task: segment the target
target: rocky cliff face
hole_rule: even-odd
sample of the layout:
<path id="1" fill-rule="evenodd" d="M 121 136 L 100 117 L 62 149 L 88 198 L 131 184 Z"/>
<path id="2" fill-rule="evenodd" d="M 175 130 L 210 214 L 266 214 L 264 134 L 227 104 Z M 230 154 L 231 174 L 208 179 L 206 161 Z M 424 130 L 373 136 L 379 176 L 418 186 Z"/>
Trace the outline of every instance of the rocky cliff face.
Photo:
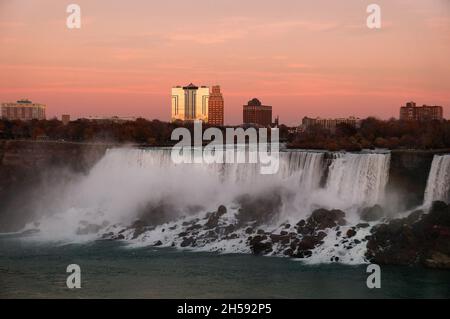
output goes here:
<path id="1" fill-rule="evenodd" d="M 450 206 L 442 202 L 435 201 L 427 214 L 420 210 L 410 214 L 408 217 L 400 219 L 394 219 L 386 223 L 380 224 L 372 228 L 367 247 L 367 253 L 366 255 L 369 260 L 378 264 L 418 265 L 434 268 L 443 268 L 450 269 Z"/>
<path id="2" fill-rule="evenodd" d="M 68 173 L 86 173 L 104 154 L 107 148 L 113 146 L 105 144 L 83 144 L 63 142 L 0 140 L 0 231 L 12 231 L 22 227 L 26 216 L 30 214 L 30 208 L 27 204 L 35 192 L 37 192 L 46 177 L 46 182 L 64 179 Z"/>
<path id="3" fill-rule="evenodd" d="M 389 172 L 389 178 L 386 190 L 387 195 L 391 202 L 402 203 L 404 207 L 396 207 L 399 209 L 410 209 L 422 204 L 427 181 L 434 154 L 448 153 L 448 150 L 438 151 L 401 150 L 393 150 L 391 153 L 390 167 Z"/>

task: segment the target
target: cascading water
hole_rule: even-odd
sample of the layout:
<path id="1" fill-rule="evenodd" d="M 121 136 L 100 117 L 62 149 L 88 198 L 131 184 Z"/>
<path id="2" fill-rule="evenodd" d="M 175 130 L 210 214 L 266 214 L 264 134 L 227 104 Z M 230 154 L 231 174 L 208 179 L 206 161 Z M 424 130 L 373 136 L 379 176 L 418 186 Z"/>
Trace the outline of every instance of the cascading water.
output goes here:
<path id="1" fill-rule="evenodd" d="M 352 207 L 357 209 L 366 206 L 371 206 L 382 203 L 384 198 L 384 193 L 388 178 L 390 155 L 386 154 L 359 154 L 345 153 L 343 154 L 338 154 L 330 167 L 330 171 L 325 189 L 325 192 L 334 198 L 338 198 L 343 203 L 334 203 L 338 207 L 343 207 L 344 202 L 352 205 Z"/>
<path id="2" fill-rule="evenodd" d="M 428 179 L 424 197 L 424 202 L 425 206 L 430 206 L 432 202 L 438 200 L 450 203 L 450 155 L 435 155 L 433 159 Z"/>
<path id="3" fill-rule="evenodd" d="M 359 222 L 358 210 L 374 204 L 382 204 L 389 168 L 390 155 L 371 153 L 335 153 L 331 160 L 324 155 L 330 153 L 305 151 L 280 151 L 280 169 L 276 175 L 261 175 L 258 164 L 173 164 L 169 149 L 148 150 L 138 149 L 111 149 L 91 170 L 88 175 L 76 178 L 70 184 L 50 191 L 47 195 L 55 200 L 38 214 L 42 216 L 37 224 L 42 236 L 51 239 L 76 238 L 89 233 L 93 239 L 106 234 L 114 234 L 115 238 L 132 240 L 152 244 L 157 241 L 166 246 L 171 245 L 183 247 L 186 239 L 179 234 L 194 231 L 197 249 L 216 250 L 227 252 L 247 252 L 245 225 L 238 229 L 239 223 L 236 216 L 240 214 L 240 197 L 246 195 L 256 199 L 256 203 L 266 200 L 264 206 L 274 193 L 274 199 L 281 201 L 281 205 L 271 218 L 258 226 L 274 231 L 281 225 L 295 225 L 299 220 L 307 218 L 316 208 L 339 209 L 346 213 L 346 219 L 351 222 Z M 227 206 L 227 213 L 220 217 L 220 225 L 234 225 L 212 243 L 201 239 L 207 232 L 196 228 L 205 227 L 209 212 L 215 211 L 219 205 Z M 321 248 L 320 258 L 315 259 L 320 262 L 335 253 L 334 242 L 328 240 L 325 248 Z M 150 218 L 155 225 L 140 229 L 139 234 L 134 230 L 139 226 L 130 226 L 138 220 Z M 362 254 L 359 248 L 359 259 L 349 255 L 348 261 L 362 262 Z M 256 207 L 256 215 L 266 207 Z M 158 219 L 151 218 L 152 213 L 158 215 Z M 228 231 L 234 232 L 231 237 Z"/>

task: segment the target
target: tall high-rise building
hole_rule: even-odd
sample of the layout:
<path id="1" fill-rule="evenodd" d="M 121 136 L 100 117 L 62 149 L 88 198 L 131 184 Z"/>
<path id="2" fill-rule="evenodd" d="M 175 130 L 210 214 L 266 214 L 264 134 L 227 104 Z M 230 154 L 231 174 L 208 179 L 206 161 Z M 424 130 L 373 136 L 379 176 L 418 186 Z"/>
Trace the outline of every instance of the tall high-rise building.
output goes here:
<path id="1" fill-rule="evenodd" d="M 12 120 L 31 120 L 35 119 L 39 120 L 43 120 L 46 118 L 45 115 L 46 105 L 37 103 L 33 103 L 33 102 L 27 99 L 22 99 L 16 102 L 1 103 L 1 117 L 5 119 Z"/>
<path id="2" fill-rule="evenodd" d="M 416 102 L 408 102 L 405 106 L 400 107 L 400 120 L 415 120 L 420 121 L 439 120 L 443 120 L 443 110 L 442 106 L 430 106 L 426 105 L 420 106 L 416 106 Z"/>
<path id="3" fill-rule="evenodd" d="M 244 124 L 255 124 L 267 127 L 272 124 L 272 106 L 268 106 L 262 105 L 258 99 L 254 98 L 249 101 L 247 105 L 243 105 L 243 120 Z"/>
<path id="4" fill-rule="evenodd" d="M 215 85 L 217 86 L 213 86 L 209 97 L 208 116 L 208 124 L 222 126 L 224 125 L 224 100 L 221 92 L 220 91 L 220 85 Z"/>
<path id="5" fill-rule="evenodd" d="M 174 121 L 178 120 L 185 121 L 202 120 L 200 121 L 208 122 L 209 93 L 209 88 L 205 86 L 198 87 L 191 83 L 189 85 L 184 87 L 178 86 L 172 88 L 172 99 L 171 120 Z"/>

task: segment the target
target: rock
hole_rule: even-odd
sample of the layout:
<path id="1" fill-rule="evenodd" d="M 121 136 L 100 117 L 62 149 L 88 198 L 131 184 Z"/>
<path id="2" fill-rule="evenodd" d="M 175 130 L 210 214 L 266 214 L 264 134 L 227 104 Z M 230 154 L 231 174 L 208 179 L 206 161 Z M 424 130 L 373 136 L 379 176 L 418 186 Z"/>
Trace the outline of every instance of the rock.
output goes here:
<path id="1" fill-rule="evenodd" d="M 324 232 L 322 231 L 320 231 L 319 233 L 318 231 L 316 238 L 317 236 L 317 239 L 321 241 L 322 240 L 328 235 Z"/>
<path id="2" fill-rule="evenodd" d="M 304 251 L 298 251 L 291 256 L 291 257 L 296 258 L 308 258 L 312 256 L 312 252 L 308 250 Z"/>
<path id="3" fill-rule="evenodd" d="M 137 220 L 128 228 L 130 229 L 134 229 L 134 233 L 133 234 L 132 239 L 135 239 L 146 231 L 154 229 L 156 227 L 148 225 L 145 221 L 141 220 Z"/>
<path id="4" fill-rule="evenodd" d="M 272 243 L 264 239 L 264 236 L 256 235 L 258 236 L 253 237 L 249 240 L 249 244 L 253 254 L 258 255 L 266 254 L 272 252 Z"/>
<path id="5" fill-rule="evenodd" d="M 303 219 L 299 221 L 296 225 L 296 226 L 300 227 L 304 227 L 306 225 L 306 221 Z"/>
<path id="6" fill-rule="evenodd" d="M 223 228 L 223 233 L 225 236 L 235 231 L 236 228 L 235 225 L 231 224 Z"/>
<path id="7" fill-rule="evenodd" d="M 205 233 L 203 237 L 207 239 L 211 239 L 214 240 L 218 238 L 218 234 L 213 230 L 211 230 L 206 233 Z"/>
<path id="8" fill-rule="evenodd" d="M 346 236 L 349 238 L 350 238 L 356 235 L 358 233 L 353 229 L 352 228 L 350 229 L 346 232 Z"/>
<path id="9" fill-rule="evenodd" d="M 435 224 L 443 226 L 450 227 L 450 206 L 445 203 L 441 201 L 435 201 L 433 203 L 429 213 L 423 216 L 424 222 L 424 223 L 429 224 Z"/>
<path id="10" fill-rule="evenodd" d="M 235 233 L 233 233 L 225 237 L 225 239 L 230 240 L 230 239 L 234 239 L 238 238 L 238 235 Z"/>
<path id="11" fill-rule="evenodd" d="M 360 223 L 356 225 L 356 228 L 366 228 L 370 226 L 368 223 Z"/>
<path id="12" fill-rule="evenodd" d="M 388 223 L 375 226 L 371 231 L 372 235 L 368 239 L 366 256 L 369 260 L 379 264 L 390 264 L 411 265 L 420 264 L 427 267 L 442 268 L 447 268 L 447 257 L 450 256 L 450 206 L 442 202 L 434 202 L 432 206 L 427 214 L 422 214 L 418 211 L 405 218 L 392 220 Z"/>
<path id="13" fill-rule="evenodd" d="M 248 234 L 252 234 L 254 230 L 253 229 L 252 227 L 248 227 L 247 229 L 246 227 L 245 233 Z"/>
<path id="14" fill-rule="evenodd" d="M 416 210 L 406 217 L 406 222 L 410 224 L 414 223 L 419 220 L 422 216 L 423 214 L 424 216 L 424 211 L 422 210 Z"/>
<path id="15" fill-rule="evenodd" d="M 114 234 L 113 232 L 110 232 L 106 233 L 102 235 L 102 239 L 109 239 L 113 238 Z"/>
<path id="16" fill-rule="evenodd" d="M 225 206 L 223 205 L 221 205 L 218 207 L 217 214 L 219 217 L 226 214 L 227 212 L 227 210 Z"/>
<path id="17" fill-rule="evenodd" d="M 360 214 L 360 216 L 361 220 L 369 222 L 374 221 L 376 221 L 380 219 L 384 216 L 384 212 L 381 206 L 379 205 L 375 205 L 371 207 L 364 208 Z"/>
<path id="18" fill-rule="evenodd" d="M 225 206 L 221 205 L 220 207 L 219 205 L 217 212 L 210 213 L 209 216 L 208 220 L 205 224 L 205 229 L 211 229 L 217 227 L 220 217 L 226 214 L 227 210 Z"/>
<path id="19" fill-rule="evenodd" d="M 432 252 L 430 258 L 427 258 L 424 262 L 425 266 L 432 268 L 446 269 L 450 269 L 450 255 L 445 254 L 438 252 Z"/>
<path id="20" fill-rule="evenodd" d="M 290 248 L 298 250 L 294 255 L 303 258 L 310 253 L 302 253 L 311 250 L 323 244 L 323 240 L 327 235 L 323 230 L 330 228 L 338 228 L 338 227 L 346 224 L 345 213 L 339 210 L 316 209 L 307 220 L 300 220 L 296 225 L 298 234 L 302 235 L 300 241 L 293 243 L 291 242 Z M 338 232 L 336 236 L 340 236 L 340 232 Z"/>
<path id="21" fill-rule="evenodd" d="M 193 237 L 185 237 L 180 245 L 181 247 L 194 246 L 195 240 Z"/>
<path id="22" fill-rule="evenodd" d="M 316 236 L 307 236 L 303 237 L 299 243 L 298 242 L 297 249 L 300 251 L 312 250 L 313 249 L 318 245 L 322 243 L 320 238 Z"/>
<path id="23" fill-rule="evenodd" d="M 290 247 L 293 251 L 294 250 L 296 249 L 298 244 L 300 241 L 297 237 L 296 240 L 295 238 L 292 242 L 291 240 Z"/>
<path id="24" fill-rule="evenodd" d="M 202 226 L 198 224 L 195 224 L 185 229 L 188 231 L 191 231 L 202 228 Z"/>
<path id="25" fill-rule="evenodd" d="M 345 217 L 345 213 L 339 210 L 335 210 L 317 209 L 311 215 L 308 219 L 306 223 L 303 227 L 299 225 L 299 229 L 303 228 L 307 233 L 313 231 L 319 230 L 323 230 L 328 228 L 332 228 L 340 225 L 341 226 L 346 224 Z"/>
<path id="26" fill-rule="evenodd" d="M 283 234 L 279 234 L 281 235 L 274 234 L 270 234 L 270 239 L 275 243 L 279 242 L 284 245 L 285 245 L 289 244 L 290 240 L 290 238 L 287 233 Z"/>
<path id="27" fill-rule="evenodd" d="M 155 246 L 161 246 L 162 244 L 163 243 L 159 240 L 157 241 L 152 245 Z"/>

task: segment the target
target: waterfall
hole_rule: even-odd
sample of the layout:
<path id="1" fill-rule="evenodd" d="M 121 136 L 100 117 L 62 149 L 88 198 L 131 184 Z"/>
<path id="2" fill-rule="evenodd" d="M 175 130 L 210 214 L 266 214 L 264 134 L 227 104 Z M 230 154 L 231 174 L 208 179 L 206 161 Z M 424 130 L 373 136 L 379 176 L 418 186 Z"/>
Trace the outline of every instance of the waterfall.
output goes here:
<path id="1" fill-rule="evenodd" d="M 66 234 L 75 233 L 79 223 L 108 224 L 129 224 L 139 218 L 141 212 L 149 207 L 165 207 L 170 218 L 177 218 L 195 213 L 213 211 L 220 205 L 234 207 L 238 197 L 244 194 L 256 197 L 274 193 L 279 194 L 283 201 L 283 210 L 280 214 L 280 219 L 296 222 L 309 214 L 316 208 L 340 209 L 350 214 L 355 214 L 358 208 L 382 203 L 388 174 L 390 155 L 369 153 L 335 153 L 328 168 L 324 152 L 304 151 L 280 151 L 280 168 L 277 174 L 271 175 L 261 175 L 258 164 L 217 164 L 176 164 L 172 162 L 169 149 L 128 149 L 118 148 L 108 150 L 104 157 L 93 167 L 87 176 L 77 176 L 68 185 L 42 191 L 44 198 L 39 201 L 51 204 L 37 206 L 43 209 L 36 215 L 45 216 L 39 221 L 41 226 L 48 233 Z M 325 179 L 325 185 L 320 184 Z"/>
<path id="2" fill-rule="evenodd" d="M 444 201 L 450 204 L 450 155 L 434 155 L 430 171 L 424 196 L 424 204 L 427 206 L 431 205 L 432 202 L 438 200 Z"/>
<path id="3" fill-rule="evenodd" d="M 384 192 L 388 179 L 388 175 L 390 159 L 390 154 L 366 154 L 338 153 L 331 165 L 326 185 L 326 193 L 347 203 L 351 206 L 370 206 L 382 203 L 384 198 Z"/>

